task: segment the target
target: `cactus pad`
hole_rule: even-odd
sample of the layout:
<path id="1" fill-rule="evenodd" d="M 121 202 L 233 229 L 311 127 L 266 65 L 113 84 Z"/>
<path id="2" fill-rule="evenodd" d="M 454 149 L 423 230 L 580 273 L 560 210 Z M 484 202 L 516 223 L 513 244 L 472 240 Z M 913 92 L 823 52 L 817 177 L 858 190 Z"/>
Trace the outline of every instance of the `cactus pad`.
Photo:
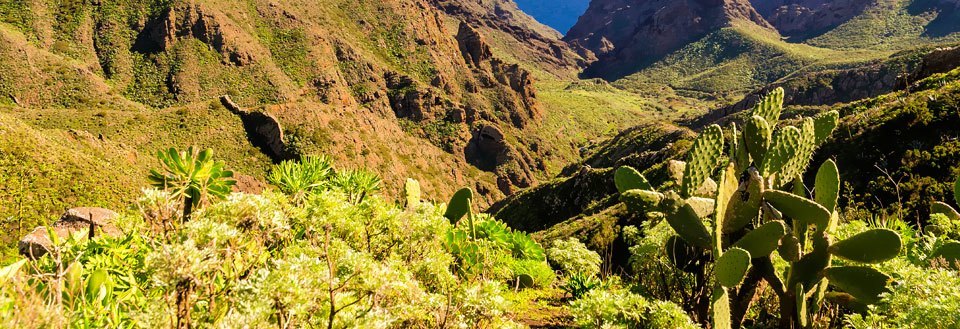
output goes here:
<path id="1" fill-rule="evenodd" d="M 785 215 L 796 221 L 816 225 L 819 231 L 823 232 L 828 227 L 831 217 L 831 212 L 822 206 L 808 199 L 800 197 L 791 193 L 775 190 L 768 190 L 763 193 L 764 199 Z"/>
<path id="2" fill-rule="evenodd" d="M 879 263 L 896 257 L 899 253 L 902 247 L 901 237 L 894 231 L 887 229 L 875 229 L 866 231 L 834 244 L 829 247 L 829 252 L 834 255 L 857 262 L 866 263 Z"/>
<path id="3" fill-rule="evenodd" d="M 781 221 L 768 222 L 749 232 L 732 246 L 735 248 L 741 248 L 747 251 L 754 258 L 767 256 L 775 250 L 776 250 L 782 237 L 787 233 L 786 225 Z"/>
<path id="4" fill-rule="evenodd" d="M 795 297 L 796 299 L 797 319 L 799 323 L 802 328 L 806 328 L 808 325 L 808 317 L 807 302 L 805 294 L 801 293 L 797 293 Z M 797 283 L 795 291 L 802 292 L 804 291 L 804 287 L 802 283 Z"/>
<path id="5" fill-rule="evenodd" d="M 620 199 L 627 207 L 631 212 L 640 213 L 651 211 L 657 207 L 664 198 L 663 194 L 653 191 L 638 189 L 634 189 L 623 192 L 620 196 Z"/>
<path id="6" fill-rule="evenodd" d="M 711 296 L 712 320 L 712 329 L 728 329 L 732 328 L 732 321 L 729 295 L 725 288 L 721 286 L 715 287 Z"/>
<path id="7" fill-rule="evenodd" d="M 687 164 L 683 175 L 681 187 L 681 194 L 686 197 L 693 195 L 693 192 L 701 186 L 706 179 L 710 176 L 717 165 L 722 154 L 724 140 L 722 130 L 719 125 L 711 125 L 704 130 L 694 142 L 687 154 Z"/>
<path id="8" fill-rule="evenodd" d="M 686 162 L 677 160 L 669 160 L 667 164 L 667 173 L 669 178 L 675 182 L 677 186 L 681 185 L 683 180 L 684 174 L 687 164 Z"/>
<path id="9" fill-rule="evenodd" d="M 799 239 L 795 235 L 791 234 L 787 234 L 781 239 L 781 243 L 778 248 L 778 252 L 782 258 L 790 262 L 795 262 L 799 260 L 801 256 L 801 248 Z"/>
<path id="10" fill-rule="evenodd" d="M 815 144 L 820 145 L 830 136 L 837 126 L 839 118 L 839 113 L 836 111 L 830 111 L 828 112 L 822 113 L 814 117 L 815 139 Z"/>
<path id="11" fill-rule="evenodd" d="M 715 247 L 721 247 L 722 230 L 727 220 L 726 217 L 727 210 L 732 198 L 737 196 L 738 180 L 734 163 L 730 163 L 723 172 L 717 194 L 717 199 L 715 212 L 714 231 L 714 243 Z"/>
<path id="12" fill-rule="evenodd" d="M 421 198 L 421 192 L 420 185 L 418 181 L 411 178 L 408 178 L 405 183 L 404 188 L 404 197 L 406 204 L 407 209 L 414 209 L 420 204 Z"/>
<path id="13" fill-rule="evenodd" d="M 880 301 L 880 294 L 887 291 L 887 285 L 891 280 L 891 278 L 875 269 L 869 267 L 849 266 L 842 267 L 830 267 L 824 270 L 825 277 L 830 280 L 831 285 L 835 286 L 841 290 L 850 294 L 858 300 L 868 304 L 874 304 Z"/>
<path id="14" fill-rule="evenodd" d="M 471 203 L 473 195 L 473 191 L 469 188 L 463 188 L 455 193 L 448 204 L 444 216 L 454 224 L 464 216 L 470 212 Z"/>
<path id="15" fill-rule="evenodd" d="M 778 121 L 781 113 L 784 99 L 784 90 L 779 87 L 769 93 L 757 104 L 753 107 L 753 114 L 764 118 L 769 123 L 771 127 L 776 127 Z"/>
<path id="16" fill-rule="evenodd" d="M 930 212 L 932 214 L 942 214 L 948 217 L 952 221 L 960 221 L 960 214 L 954 208 L 947 204 L 942 202 L 932 202 Z"/>
<path id="17" fill-rule="evenodd" d="M 960 242 L 948 242 L 938 248 L 932 253 L 928 259 L 932 261 L 933 260 L 941 258 L 949 265 L 955 268 L 960 269 L 960 247 Z"/>
<path id="18" fill-rule="evenodd" d="M 535 287 L 534 286 L 534 279 L 528 274 L 523 273 L 525 274 L 520 274 L 517 278 L 517 286 L 522 289 Z"/>
<path id="19" fill-rule="evenodd" d="M 614 176 L 615 185 L 620 193 L 622 193 L 633 189 L 654 190 L 648 180 L 635 169 L 628 166 L 624 166 L 617 169 Z"/>
<path id="20" fill-rule="evenodd" d="M 685 204 L 676 211 L 667 213 L 666 219 L 668 223 L 680 237 L 692 245 L 706 249 L 712 248 L 712 238 L 702 220 L 698 215 L 695 209 L 688 204 Z"/>
<path id="21" fill-rule="evenodd" d="M 723 233 L 730 233 L 738 230 L 749 224 L 752 220 L 758 216 L 762 202 L 763 192 L 763 180 L 758 171 L 753 168 L 749 168 L 747 174 L 747 180 L 740 185 L 737 191 L 731 199 L 725 214 L 723 224 Z"/>
<path id="22" fill-rule="evenodd" d="M 815 138 L 815 130 L 813 118 L 805 118 L 799 128 L 800 133 L 797 147 L 795 153 L 780 170 L 778 177 L 785 183 L 803 174 L 812 158 L 813 153 L 816 149 Z"/>
<path id="23" fill-rule="evenodd" d="M 717 281 L 721 286 L 729 288 L 739 285 L 744 278 L 750 266 L 751 257 L 750 253 L 743 249 L 739 248 L 731 248 L 723 253 L 716 261 L 714 269 L 714 274 Z"/>
<path id="24" fill-rule="evenodd" d="M 761 172 L 762 176 L 766 177 L 775 173 L 779 173 L 790 160 L 799 152 L 801 145 L 801 133 L 799 129 L 791 126 L 778 131 L 775 135 L 768 151 L 763 160 L 761 167 Z"/>
<path id="25" fill-rule="evenodd" d="M 748 119 L 744 128 L 744 140 L 746 148 L 755 163 L 762 163 L 764 156 L 767 152 L 770 145 L 773 131 L 772 128 L 764 118 L 760 116 L 755 115 Z"/>
<path id="26" fill-rule="evenodd" d="M 840 189 L 840 179 L 838 170 L 836 164 L 833 160 L 828 160 L 822 164 L 817 173 L 815 184 L 815 201 L 830 211 L 835 211 Z"/>

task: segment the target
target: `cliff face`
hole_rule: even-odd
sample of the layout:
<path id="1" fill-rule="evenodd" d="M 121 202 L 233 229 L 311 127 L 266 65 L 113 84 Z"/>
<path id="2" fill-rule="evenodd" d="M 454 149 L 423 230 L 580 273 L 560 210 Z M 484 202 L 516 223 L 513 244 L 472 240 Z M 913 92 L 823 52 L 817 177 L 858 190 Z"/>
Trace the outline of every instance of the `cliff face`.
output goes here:
<path id="1" fill-rule="evenodd" d="M 851 19 L 862 13 L 867 6 L 876 3 L 877 0 L 750 0 L 752 4 L 760 14 L 782 34 L 786 36 L 805 38 L 814 36 Z"/>
<path id="2" fill-rule="evenodd" d="M 488 40 L 524 62 L 559 76 L 572 77 L 593 58 L 591 53 L 563 42 L 559 32 L 539 22 L 519 9 L 516 3 L 510 0 L 428 0 L 434 7 L 447 14 L 476 28 L 483 34 L 488 35 Z"/>
<path id="3" fill-rule="evenodd" d="M 632 73 L 644 64 L 652 62 L 708 33 L 733 24 L 738 21 L 746 21 L 766 28 L 773 29 L 746 0 L 595 0 L 563 40 L 575 46 L 581 46 L 594 52 L 599 60 L 585 71 L 586 76 L 617 78 Z"/>

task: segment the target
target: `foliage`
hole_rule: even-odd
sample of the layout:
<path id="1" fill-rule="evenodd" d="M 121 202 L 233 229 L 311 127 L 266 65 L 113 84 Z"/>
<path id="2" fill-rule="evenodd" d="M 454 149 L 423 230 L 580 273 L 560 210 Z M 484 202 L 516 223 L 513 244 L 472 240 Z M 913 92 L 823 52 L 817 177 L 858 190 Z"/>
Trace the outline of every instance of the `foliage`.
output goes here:
<path id="1" fill-rule="evenodd" d="M 563 290 L 575 299 L 580 299 L 589 292 L 597 288 L 601 288 L 603 284 L 595 275 L 580 273 L 575 273 L 568 276 L 566 282 L 561 288 Z"/>
<path id="2" fill-rule="evenodd" d="M 600 274 L 600 267 L 602 260 L 599 254 L 589 249 L 582 243 L 574 237 L 566 239 L 556 240 L 551 247 L 546 250 L 547 258 L 551 265 L 565 275 L 575 275 L 580 274 L 588 276 L 592 276 Z"/>
<path id="3" fill-rule="evenodd" d="M 148 177 L 154 187 L 171 191 L 173 197 L 183 199 L 183 217 L 185 221 L 190 217 L 193 208 L 207 201 L 208 197 L 225 198 L 230 192 L 236 181 L 232 180 L 233 172 L 224 169 L 224 163 L 212 160 L 213 153 L 211 149 L 200 151 L 190 147 L 186 151 L 180 152 L 173 148 L 166 151 L 157 151 L 157 157 L 162 165 L 161 170 L 151 170 Z"/>
<path id="4" fill-rule="evenodd" d="M 588 292 L 581 298 L 571 303 L 571 310 L 578 325 L 583 328 L 698 328 L 686 315 L 680 307 L 673 303 L 661 301 L 650 301 L 641 296 L 622 289 L 611 290 L 595 289 Z"/>
<path id="5" fill-rule="evenodd" d="M 330 183 L 333 188 L 347 195 L 348 200 L 356 204 L 362 203 L 367 196 L 380 190 L 382 182 L 381 178 L 377 174 L 361 169 L 356 170 L 350 170 L 337 172 Z"/>
<path id="6" fill-rule="evenodd" d="M 290 160 L 286 160 L 274 166 L 267 178 L 270 183 L 275 185 L 284 193 L 291 196 L 293 200 L 298 202 L 302 201 L 312 192 L 323 189 L 333 171 L 331 161 L 328 157 L 324 156 L 317 157 L 313 156 L 305 156 L 298 161 Z"/>
<path id="7" fill-rule="evenodd" d="M 360 202 L 337 190 L 316 191 L 298 203 L 281 194 L 268 192 L 262 195 L 230 194 L 225 200 L 196 211 L 191 221 L 171 228 L 155 225 L 162 218 L 178 217 L 173 191 L 145 190 L 143 198 L 137 203 L 138 215 L 121 217 L 116 223 L 124 232 L 118 237 L 54 239 L 54 251 L 35 261 L 22 260 L 0 271 L 0 324 L 5 327 L 154 327 L 192 326 L 201 327 L 388 327 L 518 327 L 507 315 L 511 305 L 507 295 L 520 275 L 530 276 L 538 285 L 549 285 L 554 275 L 545 261 L 521 252 L 516 259 L 510 245 L 513 232 L 496 225 L 483 226 L 489 236 L 505 236 L 500 242 L 486 244 L 503 257 L 492 263 L 510 273 L 504 277 L 463 277 L 453 271 L 456 256 L 446 251 L 441 237 L 456 229 L 442 216 L 443 208 L 425 202 L 412 211 L 403 209 L 371 192 Z"/>

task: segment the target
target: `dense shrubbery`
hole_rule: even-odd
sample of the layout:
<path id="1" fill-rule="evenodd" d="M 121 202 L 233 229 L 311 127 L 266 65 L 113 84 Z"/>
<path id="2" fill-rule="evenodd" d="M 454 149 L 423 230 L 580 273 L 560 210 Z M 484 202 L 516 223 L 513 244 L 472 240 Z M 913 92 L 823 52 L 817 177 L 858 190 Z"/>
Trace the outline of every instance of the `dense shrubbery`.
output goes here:
<path id="1" fill-rule="evenodd" d="M 544 259 L 543 250 L 525 234 L 511 231 L 492 217 L 478 221 L 487 243 L 483 256 L 490 259 L 484 272 L 457 271 L 462 255 L 449 252 L 442 237 L 463 230 L 443 216 L 444 207 L 422 202 L 406 210 L 375 194 L 380 178 L 361 170 L 334 173 L 326 161 L 315 167 L 310 159 L 302 164 L 280 164 L 271 178 L 287 195 L 266 191 L 263 195 L 233 194 L 194 211 L 189 221 L 181 222 L 183 198 L 168 191 L 146 190 L 131 215 L 121 217 L 117 223 L 124 235 L 90 240 L 80 237 L 59 241 L 50 256 L 34 261 L 23 260 L 5 268 L 0 275 L 0 316 L 4 327 L 76 326 L 81 327 L 274 327 L 517 327 L 506 315 L 511 305 L 504 296 L 514 290 L 518 274 L 530 275 L 538 285 L 550 285 L 554 275 Z M 316 176 L 316 167 L 331 173 Z"/>

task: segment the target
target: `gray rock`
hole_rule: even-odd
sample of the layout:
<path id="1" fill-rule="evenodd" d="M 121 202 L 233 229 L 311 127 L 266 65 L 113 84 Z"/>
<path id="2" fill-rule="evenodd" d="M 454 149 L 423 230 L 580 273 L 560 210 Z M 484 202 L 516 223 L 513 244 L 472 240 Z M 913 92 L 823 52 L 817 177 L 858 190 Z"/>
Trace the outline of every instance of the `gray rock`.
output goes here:
<path id="1" fill-rule="evenodd" d="M 109 209 L 90 207 L 80 207 L 67 210 L 50 228 L 61 240 L 66 239 L 78 232 L 86 232 L 86 238 L 92 238 L 103 235 L 112 236 L 119 236 L 122 232 L 112 223 L 119 215 L 115 212 Z M 18 243 L 18 250 L 21 255 L 34 259 L 38 258 L 49 252 L 53 245 L 46 226 L 40 226 L 22 238 Z"/>

